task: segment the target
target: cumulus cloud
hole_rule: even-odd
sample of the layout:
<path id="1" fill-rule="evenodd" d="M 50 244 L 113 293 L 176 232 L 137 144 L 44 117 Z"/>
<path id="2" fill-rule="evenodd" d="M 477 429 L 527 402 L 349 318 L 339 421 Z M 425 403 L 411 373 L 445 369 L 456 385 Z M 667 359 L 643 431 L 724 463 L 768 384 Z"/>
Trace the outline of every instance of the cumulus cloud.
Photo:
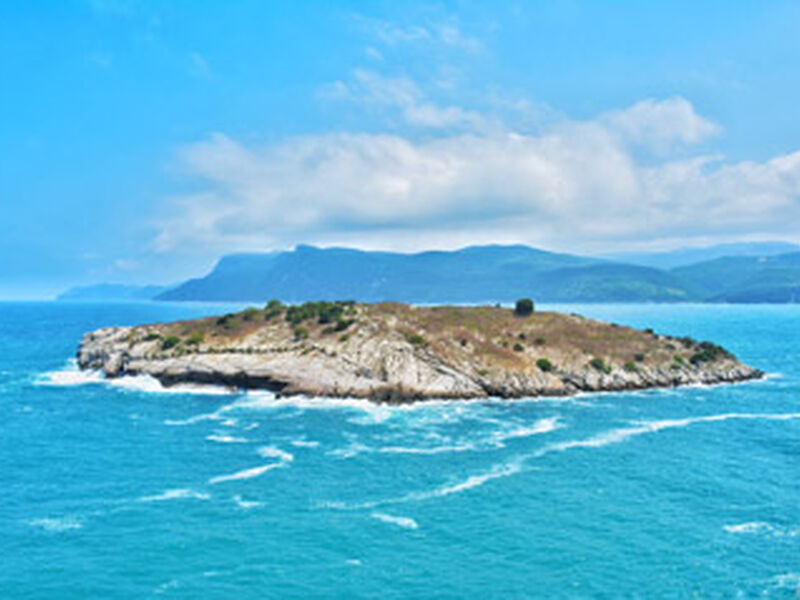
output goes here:
<path id="1" fill-rule="evenodd" d="M 694 144 L 717 132 L 716 127 L 698 114 L 687 100 L 676 98 L 663 101 L 648 100 L 589 121 L 563 121 L 536 135 L 507 130 L 463 131 L 420 140 L 396 135 L 338 133 L 297 137 L 262 147 L 247 145 L 221 134 L 183 148 L 180 157 L 183 168 L 200 183 L 202 192 L 173 199 L 171 213 L 161 217 L 156 248 L 197 247 L 218 251 L 281 247 L 300 242 L 339 243 L 388 248 L 450 247 L 471 243 L 519 241 L 561 248 L 694 235 L 706 237 L 750 230 L 781 231 L 800 219 L 800 152 L 761 162 L 728 162 L 718 157 L 639 159 L 636 144 Z M 395 81 L 374 92 L 377 101 L 395 102 L 399 106 L 419 106 L 417 92 L 407 82 Z"/>
<path id="2" fill-rule="evenodd" d="M 650 99 L 639 102 L 623 110 L 609 112 L 602 117 L 601 122 L 605 127 L 621 136 L 625 141 L 664 151 L 674 144 L 696 144 L 720 133 L 721 127 L 698 114 L 691 103 L 680 97 L 673 97 L 661 101 Z"/>
<path id="3" fill-rule="evenodd" d="M 330 99 L 343 100 L 385 109 L 399 111 L 405 123 L 412 126 L 435 129 L 462 128 L 478 129 L 488 127 L 489 123 L 486 117 L 477 112 L 465 109 L 459 106 L 441 106 L 429 100 L 419 86 L 408 77 L 388 77 L 366 69 L 355 69 L 348 81 L 339 80 L 323 88 L 322 95 Z"/>
<path id="4" fill-rule="evenodd" d="M 423 24 L 415 24 L 404 26 L 388 21 L 359 16 L 357 20 L 368 33 L 387 46 L 426 44 L 435 44 L 473 53 L 481 51 L 484 47 L 480 40 L 464 33 L 455 19 L 451 17 L 442 21 Z"/>

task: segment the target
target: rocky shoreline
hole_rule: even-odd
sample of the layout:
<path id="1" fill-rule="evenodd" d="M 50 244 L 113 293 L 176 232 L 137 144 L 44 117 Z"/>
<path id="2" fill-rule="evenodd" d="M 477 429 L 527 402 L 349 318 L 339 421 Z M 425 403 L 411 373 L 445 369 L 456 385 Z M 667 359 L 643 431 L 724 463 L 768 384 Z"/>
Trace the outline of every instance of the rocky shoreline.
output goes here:
<path id="1" fill-rule="evenodd" d="M 764 373 L 737 360 L 731 353 L 712 343 L 668 336 L 559 313 L 536 313 L 521 317 L 506 309 L 495 307 L 417 307 L 399 304 L 309 303 L 303 310 L 272 303 L 266 307 L 218 317 L 163 324 L 106 328 L 85 334 L 76 355 L 80 369 L 102 370 L 106 377 L 150 375 L 166 386 L 187 383 L 270 390 L 282 395 L 366 398 L 382 402 L 493 397 L 511 398 L 570 395 L 581 392 L 636 390 L 699 384 L 734 383 L 763 377 Z"/>

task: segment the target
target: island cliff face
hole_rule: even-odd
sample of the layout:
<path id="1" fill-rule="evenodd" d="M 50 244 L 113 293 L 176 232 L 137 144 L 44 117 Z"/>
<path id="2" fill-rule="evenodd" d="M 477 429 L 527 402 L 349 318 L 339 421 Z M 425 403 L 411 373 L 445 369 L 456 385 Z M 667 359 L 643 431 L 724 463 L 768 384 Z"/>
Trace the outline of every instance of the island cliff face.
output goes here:
<path id="1" fill-rule="evenodd" d="M 712 343 L 672 337 L 560 313 L 537 312 L 523 317 L 501 307 L 421 307 L 399 304 L 309 303 L 289 308 L 273 301 L 263 309 L 252 308 L 238 313 L 183 322 L 102 329 L 85 334 L 77 354 L 81 369 L 101 369 L 107 377 L 146 374 L 168 386 L 180 383 L 198 383 L 273 390 L 278 393 L 336 397 L 361 397 L 381 401 L 498 397 L 563 396 L 583 391 L 624 390 L 744 381 L 764 376 L 762 372 L 738 361 L 732 354 Z"/>

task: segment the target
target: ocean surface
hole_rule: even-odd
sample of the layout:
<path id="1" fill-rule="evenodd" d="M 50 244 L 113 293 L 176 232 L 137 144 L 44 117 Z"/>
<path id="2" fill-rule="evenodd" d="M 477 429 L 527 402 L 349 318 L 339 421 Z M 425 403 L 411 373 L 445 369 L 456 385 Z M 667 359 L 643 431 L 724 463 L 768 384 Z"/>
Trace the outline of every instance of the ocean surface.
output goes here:
<path id="1" fill-rule="evenodd" d="M 181 389 L 165 391 L 148 379 L 130 378 L 111 384 L 94 374 L 78 373 L 70 362 L 82 332 L 103 326 L 169 320 L 223 312 L 220 305 L 0 303 L 0 599 L 170 598 L 201 599 L 332 598 L 798 598 L 800 586 L 800 306 L 569 306 L 560 308 L 611 321 L 719 342 L 771 376 L 766 380 L 736 385 L 514 401 L 433 402 L 393 408 L 354 401 L 311 398 L 277 399 L 269 393 L 221 393 L 216 390 Z"/>

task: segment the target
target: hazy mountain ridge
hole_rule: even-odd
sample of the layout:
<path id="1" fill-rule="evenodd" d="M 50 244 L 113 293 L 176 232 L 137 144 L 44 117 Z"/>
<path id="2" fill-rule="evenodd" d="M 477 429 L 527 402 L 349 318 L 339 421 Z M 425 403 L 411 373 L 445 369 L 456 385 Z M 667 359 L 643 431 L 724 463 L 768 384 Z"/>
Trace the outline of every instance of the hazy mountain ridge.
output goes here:
<path id="1" fill-rule="evenodd" d="M 550 252 L 522 245 L 473 246 L 454 251 L 429 251 L 412 254 L 369 251 L 346 248 L 320 248 L 302 245 L 290 251 L 224 255 L 208 275 L 172 287 L 107 285 L 76 287 L 58 297 L 67 300 L 132 300 L 261 302 L 274 297 L 289 302 L 348 299 L 364 302 L 397 301 L 415 303 L 465 303 L 510 302 L 526 295 L 539 301 L 562 302 L 800 302 L 800 252 L 746 256 L 727 256 L 669 269 L 663 269 L 603 259 Z M 792 244 L 767 243 L 733 245 L 688 251 L 718 252 L 720 248 L 732 248 L 739 252 L 774 251 Z"/>
<path id="2" fill-rule="evenodd" d="M 635 265 L 625 265 L 587 257 L 554 253 L 523 246 L 492 246 L 470 247 L 455 251 L 433 251 L 411 254 L 372 252 L 342 248 L 321 249 L 309 246 L 300 246 L 293 251 L 270 255 L 237 255 L 223 258 L 207 277 L 189 281 L 158 296 L 159 300 L 258 301 L 274 297 L 289 301 L 352 299 L 364 302 L 395 301 L 426 303 L 455 302 L 510 302 L 521 296 L 532 295 L 540 301 L 671 301 L 688 299 L 677 280 L 669 273 Z"/>
<path id="3" fill-rule="evenodd" d="M 683 248 L 660 252 L 630 252 L 607 255 L 603 257 L 609 260 L 631 264 L 635 264 L 668 270 L 726 257 L 745 256 L 770 256 L 791 253 L 800 251 L 800 245 L 787 242 L 741 242 L 699 247 Z"/>

